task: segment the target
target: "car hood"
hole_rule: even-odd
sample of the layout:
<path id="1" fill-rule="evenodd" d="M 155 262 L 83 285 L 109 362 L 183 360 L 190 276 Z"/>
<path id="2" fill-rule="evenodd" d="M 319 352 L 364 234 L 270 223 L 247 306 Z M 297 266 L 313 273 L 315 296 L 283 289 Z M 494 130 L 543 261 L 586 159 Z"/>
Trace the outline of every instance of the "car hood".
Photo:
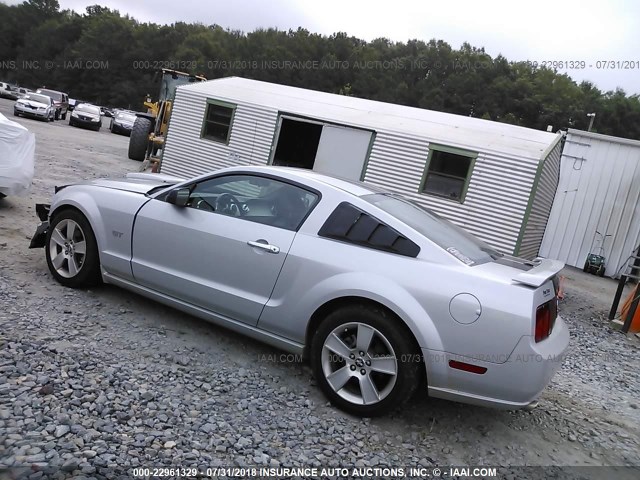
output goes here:
<path id="1" fill-rule="evenodd" d="M 26 100 L 22 99 L 17 102 L 19 106 L 20 105 L 26 105 L 37 108 L 44 108 L 49 106 L 49 105 L 39 102 L 30 100 Z"/>
<path id="2" fill-rule="evenodd" d="M 145 194 L 158 187 L 163 186 L 167 187 L 185 180 L 167 175 L 148 173 L 129 173 L 125 178 L 117 179 L 108 178 L 96 179 L 80 183 L 75 185 L 90 185 L 98 187 L 127 191 L 136 193 Z"/>
<path id="3" fill-rule="evenodd" d="M 75 108 L 73 113 L 77 115 L 81 115 L 87 117 L 98 118 L 101 116 L 100 113 L 90 112 L 76 109 Z"/>

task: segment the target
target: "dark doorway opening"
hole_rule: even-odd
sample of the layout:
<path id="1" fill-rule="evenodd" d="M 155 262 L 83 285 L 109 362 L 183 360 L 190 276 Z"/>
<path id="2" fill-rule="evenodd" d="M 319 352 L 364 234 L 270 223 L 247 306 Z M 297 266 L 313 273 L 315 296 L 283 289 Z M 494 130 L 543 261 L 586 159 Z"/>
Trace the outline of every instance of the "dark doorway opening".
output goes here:
<path id="1" fill-rule="evenodd" d="M 309 169 L 313 168 L 323 127 L 321 124 L 312 123 L 283 118 L 281 124 L 275 153 L 272 165 L 296 167 Z"/>

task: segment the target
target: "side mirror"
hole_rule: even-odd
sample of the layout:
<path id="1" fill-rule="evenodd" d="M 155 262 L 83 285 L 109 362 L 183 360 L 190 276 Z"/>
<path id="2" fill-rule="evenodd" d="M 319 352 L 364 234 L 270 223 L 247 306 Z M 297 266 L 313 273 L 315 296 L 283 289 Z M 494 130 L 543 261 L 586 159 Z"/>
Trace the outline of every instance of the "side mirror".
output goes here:
<path id="1" fill-rule="evenodd" d="M 180 207 L 184 207 L 187 205 L 190 195 L 190 188 L 186 187 L 178 188 L 171 190 L 166 198 L 167 202 Z"/>

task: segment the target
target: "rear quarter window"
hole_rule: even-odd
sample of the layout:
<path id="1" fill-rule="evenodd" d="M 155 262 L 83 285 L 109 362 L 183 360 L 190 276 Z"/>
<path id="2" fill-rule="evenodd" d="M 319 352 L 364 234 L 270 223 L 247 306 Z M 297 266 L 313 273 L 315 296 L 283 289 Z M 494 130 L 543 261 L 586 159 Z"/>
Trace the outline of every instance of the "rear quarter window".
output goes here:
<path id="1" fill-rule="evenodd" d="M 319 236 L 349 243 L 360 246 L 388 252 L 410 257 L 417 257 L 420 251 L 420 247 L 391 227 L 353 205 L 347 202 L 342 202 L 331 214 L 318 232 Z"/>

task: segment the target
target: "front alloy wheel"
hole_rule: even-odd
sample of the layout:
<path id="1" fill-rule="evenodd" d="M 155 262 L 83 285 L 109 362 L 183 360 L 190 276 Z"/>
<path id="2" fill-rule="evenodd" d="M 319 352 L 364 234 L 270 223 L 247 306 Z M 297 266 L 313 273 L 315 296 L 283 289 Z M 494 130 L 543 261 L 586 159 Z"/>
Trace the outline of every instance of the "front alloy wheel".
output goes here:
<path id="1" fill-rule="evenodd" d="M 410 398 L 422 375 L 423 365 L 419 351 L 410 333 L 401 321 L 382 309 L 360 305 L 354 305 L 333 312 L 320 325 L 312 340 L 311 360 L 315 375 L 320 387 L 333 404 L 347 412 L 362 416 L 377 416 L 396 408 Z"/>
<path id="2" fill-rule="evenodd" d="M 53 230 L 49 244 L 51 261 L 57 273 L 65 278 L 71 278 L 77 275 L 84 263 L 86 256 L 86 240 L 85 235 L 82 229 L 74 220 L 68 219 L 64 219 L 57 224 Z"/>
<path id="3" fill-rule="evenodd" d="M 73 210 L 64 210 L 53 217 L 47 234 L 46 245 L 46 257 L 49 268 L 54 277 L 62 284 L 74 288 L 93 285 L 99 282 L 100 277 L 98 253 L 95 237 L 87 220 L 80 212 Z"/>

